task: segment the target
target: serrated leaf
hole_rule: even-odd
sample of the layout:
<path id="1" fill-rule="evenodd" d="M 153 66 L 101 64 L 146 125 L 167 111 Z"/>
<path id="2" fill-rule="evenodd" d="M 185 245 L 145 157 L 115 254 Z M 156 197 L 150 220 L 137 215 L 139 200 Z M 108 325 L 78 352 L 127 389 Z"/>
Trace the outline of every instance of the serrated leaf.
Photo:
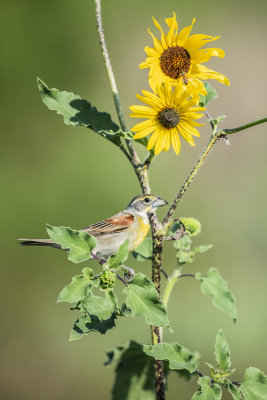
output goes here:
<path id="1" fill-rule="evenodd" d="M 97 242 L 95 238 L 84 231 L 72 230 L 71 228 L 62 226 L 56 227 L 51 226 L 47 224 L 47 231 L 51 239 L 55 242 L 60 244 L 63 249 L 68 250 L 67 255 L 69 260 L 75 263 L 79 263 L 83 261 L 87 260 L 91 258 L 90 253 L 92 249 L 96 246 Z"/>
<path id="2" fill-rule="evenodd" d="M 177 370 L 185 369 L 192 373 L 196 370 L 197 364 L 189 361 L 190 354 L 189 350 L 185 348 L 178 344 L 162 343 L 152 345 L 143 345 L 143 350 L 146 354 L 159 360 L 164 360 L 168 361 L 170 369 L 179 369 Z"/>
<path id="3" fill-rule="evenodd" d="M 245 399 L 246 400 L 266 400 L 267 398 L 267 376 L 265 376 L 263 372 L 257 368 L 253 367 L 248 367 L 245 374 L 244 380 L 241 385 L 240 389 Z"/>
<path id="4" fill-rule="evenodd" d="M 67 302 L 72 303 L 78 302 L 82 300 L 87 296 L 93 285 L 92 284 L 93 271 L 89 268 L 85 268 L 82 275 L 78 275 L 73 277 L 71 283 L 64 287 L 60 293 L 58 298 L 58 302 L 63 302 L 63 301 Z"/>
<path id="5" fill-rule="evenodd" d="M 128 283 L 128 287 L 127 287 L 122 291 L 127 296 L 126 301 L 126 306 L 131 309 L 132 316 L 137 316 L 144 315 L 147 324 L 156 326 L 161 327 L 168 326 L 169 324 L 166 310 L 163 302 L 159 300 L 157 292 L 153 283 L 142 273 L 137 273 L 134 277 L 132 281 Z"/>
<path id="6" fill-rule="evenodd" d="M 148 260 L 152 259 L 152 238 L 150 237 L 148 238 L 146 238 L 138 248 L 132 252 L 133 257 L 138 261 L 142 262 Z"/>
<path id="7" fill-rule="evenodd" d="M 48 87 L 42 80 L 38 78 L 37 81 L 42 100 L 49 109 L 54 111 L 63 116 L 65 124 L 76 126 L 85 126 L 99 133 L 103 131 L 109 131 L 114 132 L 119 131 L 119 126 L 112 121 L 110 115 L 105 112 L 100 112 L 86 100 L 83 99 L 78 95 L 65 91 L 60 91 L 54 88 L 50 89 Z"/>
<path id="8" fill-rule="evenodd" d="M 80 339 L 86 335 L 93 331 L 98 332 L 101 334 L 105 334 L 109 330 L 116 326 L 115 325 L 116 314 L 112 314 L 109 318 L 105 319 L 104 320 L 95 315 L 90 315 L 84 314 L 83 316 L 79 317 L 79 319 L 75 322 L 71 332 L 69 340 L 72 341 Z"/>
<path id="9" fill-rule="evenodd" d="M 220 329 L 216 336 L 215 349 L 215 353 L 214 353 L 218 366 L 220 372 L 225 372 L 229 370 L 231 366 L 230 353 L 229 345 L 228 344 L 225 338 L 223 331 Z"/>
<path id="10" fill-rule="evenodd" d="M 127 260 L 129 252 L 128 245 L 129 247 L 129 239 L 126 239 L 124 243 L 120 246 L 116 254 L 113 255 L 108 258 L 107 263 L 109 267 L 115 270 L 119 269 L 121 266 L 121 264 Z"/>
<path id="11" fill-rule="evenodd" d="M 202 293 L 212 295 L 213 299 L 213 304 L 219 309 L 229 314 L 235 323 L 236 322 L 237 316 L 237 312 L 234 298 L 228 288 L 227 282 L 223 279 L 219 273 L 218 269 L 212 267 L 205 275 L 201 275 L 201 273 L 196 273 L 196 279 L 201 280 L 201 289 Z"/>
<path id="12" fill-rule="evenodd" d="M 231 395 L 233 399 L 234 400 L 241 400 L 243 399 L 239 388 L 233 384 L 230 380 L 226 379 L 224 379 L 224 381 L 223 386 L 228 390 Z"/>
<path id="13" fill-rule="evenodd" d="M 153 359 L 144 353 L 141 344 L 132 341 L 125 346 L 121 346 L 108 352 L 109 361 L 104 364 L 108 365 L 113 361 L 117 361 L 115 382 L 112 391 L 112 400 L 155 400 L 154 370 Z"/>
<path id="14" fill-rule="evenodd" d="M 200 95 L 200 99 L 199 103 L 200 107 L 205 107 L 208 103 L 210 101 L 218 97 L 218 95 L 215 89 L 213 89 L 211 85 L 206 81 L 204 83 L 205 89 L 206 87 L 207 94 L 203 96 L 204 95 Z"/>
<path id="15" fill-rule="evenodd" d="M 211 384 L 211 379 L 208 377 L 203 377 L 199 378 L 198 383 L 201 387 L 199 391 L 198 391 L 193 395 L 192 400 L 220 400 L 222 396 L 222 392 L 220 386 L 215 383 Z"/>

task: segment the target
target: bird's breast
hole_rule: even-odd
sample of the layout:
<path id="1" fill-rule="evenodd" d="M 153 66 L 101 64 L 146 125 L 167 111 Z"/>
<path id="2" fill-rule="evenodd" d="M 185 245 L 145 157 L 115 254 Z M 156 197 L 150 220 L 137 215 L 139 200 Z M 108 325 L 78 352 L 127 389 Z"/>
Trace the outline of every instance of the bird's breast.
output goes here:
<path id="1" fill-rule="evenodd" d="M 149 230 L 150 226 L 148 218 L 146 219 L 140 216 L 135 216 L 134 222 L 132 224 L 129 229 L 129 250 L 132 251 L 139 247 L 147 235 Z"/>

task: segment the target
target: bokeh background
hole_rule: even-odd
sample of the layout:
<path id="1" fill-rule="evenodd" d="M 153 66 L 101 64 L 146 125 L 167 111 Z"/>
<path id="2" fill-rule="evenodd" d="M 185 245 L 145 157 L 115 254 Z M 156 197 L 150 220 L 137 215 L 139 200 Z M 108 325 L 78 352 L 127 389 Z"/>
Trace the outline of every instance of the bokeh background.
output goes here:
<path id="1" fill-rule="evenodd" d="M 44 237 L 46 223 L 80 228 L 118 212 L 140 191 L 136 177 L 124 156 L 117 148 L 87 129 L 66 126 L 57 114 L 48 110 L 42 103 L 36 85 L 37 75 L 50 86 L 78 93 L 102 110 L 110 112 L 116 121 L 112 99 L 97 39 L 93 1 L 48 0 L 44 2 L 31 0 L 1 1 L 0 19 L 2 28 L 0 73 L 1 77 L 1 223 L 2 239 L 1 262 L 0 398 L 7 400 L 30 400 L 109 399 L 114 367 L 104 367 L 105 351 L 132 339 L 149 344 L 150 332 L 143 319 L 122 319 L 117 322 L 118 327 L 104 336 L 95 333 L 80 341 L 68 343 L 68 335 L 75 317 L 65 304 L 55 305 L 58 293 L 82 267 L 67 261 L 64 254 L 53 249 L 19 247 L 16 242 L 17 237 Z M 222 327 L 230 344 L 233 366 L 238 369 L 234 378 L 241 381 L 246 367 L 252 365 L 267 371 L 266 359 L 267 315 L 266 227 L 267 179 L 267 125 L 262 125 L 232 136 L 228 147 L 223 140 L 217 145 L 177 210 L 177 216 L 194 216 L 201 221 L 203 229 L 195 244 L 214 244 L 213 249 L 203 255 L 187 268 L 187 272 L 206 271 L 212 266 L 220 269 L 237 300 L 239 322 L 235 326 L 228 316 L 214 308 L 210 298 L 200 293 L 199 282 L 184 279 L 177 285 L 169 309 L 173 334 L 165 332 L 166 340 L 180 343 L 192 350 L 199 349 L 203 361 L 214 362 L 213 350 L 216 332 Z M 266 78 L 267 4 L 264 0 L 245 1 L 241 0 L 165 1 L 103 1 L 103 17 L 107 41 L 125 113 L 129 113 L 128 106 L 138 103 L 134 95 L 147 87 L 147 71 L 139 71 L 138 66 L 144 59 L 144 46 L 152 43 L 146 28 L 152 28 L 152 15 L 162 22 L 175 11 L 181 27 L 189 25 L 193 17 L 197 18 L 193 33 L 221 35 L 221 39 L 213 45 L 226 50 L 226 59 L 210 61 L 210 67 L 228 76 L 231 82 L 230 88 L 213 83 L 221 96 L 210 104 L 209 111 L 212 116 L 227 114 L 224 127 L 234 127 L 266 116 L 267 84 Z M 171 201 L 196 160 L 210 133 L 209 126 L 203 128 L 195 149 L 183 142 L 179 158 L 171 151 L 158 156 L 150 171 L 153 192 Z M 169 399 L 190 399 L 197 386 L 180 380 L 173 373 L 169 381 Z M 168 242 L 165 247 L 164 268 L 171 272 L 175 253 Z M 150 264 L 137 264 L 131 257 L 127 264 L 150 275 Z M 127 117 L 129 127 L 134 123 Z M 203 363 L 200 368 L 206 371 Z"/>

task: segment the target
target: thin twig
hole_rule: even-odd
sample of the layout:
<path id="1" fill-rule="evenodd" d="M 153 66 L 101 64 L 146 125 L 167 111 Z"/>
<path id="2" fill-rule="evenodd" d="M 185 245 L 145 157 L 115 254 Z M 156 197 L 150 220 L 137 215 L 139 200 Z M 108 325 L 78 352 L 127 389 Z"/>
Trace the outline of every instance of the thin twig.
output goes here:
<path id="1" fill-rule="evenodd" d="M 178 274 L 178 278 L 189 277 L 194 277 L 195 279 L 195 274 L 187 273 L 179 275 Z"/>
<path id="2" fill-rule="evenodd" d="M 210 123 L 212 130 L 213 132 L 214 128 L 214 124 L 211 118 L 209 113 L 208 112 L 206 108 L 205 113 L 205 114 Z"/>
<path id="3" fill-rule="evenodd" d="M 127 287 L 128 287 L 128 285 L 126 281 L 116 273 L 116 277 Z"/>
<path id="4" fill-rule="evenodd" d="M 110 59 L 108 52 L 104 34 L 103 23 L 102 25 L 101 4 L 101 0 L 95 0 L 96 12 L 97 29 L 99 40 L 104 61 L 109 80 L 112 92 L 114 102 L 116 110 L 119 120 L 121 128 L 125 133 L 127 130 L 125 119 L 122 108 L 118 91 Z M 135 149 L 133 144 L 130 140 L 126 140 L 126 144 L 135 165 L 140 164 L 140 160 Z"/>

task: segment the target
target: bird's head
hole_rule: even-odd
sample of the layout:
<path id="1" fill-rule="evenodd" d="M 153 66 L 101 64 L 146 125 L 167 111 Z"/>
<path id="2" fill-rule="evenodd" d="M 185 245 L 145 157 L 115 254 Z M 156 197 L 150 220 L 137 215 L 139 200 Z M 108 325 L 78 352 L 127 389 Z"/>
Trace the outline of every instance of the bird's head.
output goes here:
<path id="1" fill-rule="evenodd" d="M 147 214 L 156 211 L 157 208 L 164 205 L 168 204 L 168 202 L 157 196 L 152 194 L 147 194 L 143 195 L 140 195 L 135 197 L 130 203 L 127 208 L 127 209 L 130 213 L 131 210 L 135 212 L 136 213 L 137 212 L 141 214 Z"/>

